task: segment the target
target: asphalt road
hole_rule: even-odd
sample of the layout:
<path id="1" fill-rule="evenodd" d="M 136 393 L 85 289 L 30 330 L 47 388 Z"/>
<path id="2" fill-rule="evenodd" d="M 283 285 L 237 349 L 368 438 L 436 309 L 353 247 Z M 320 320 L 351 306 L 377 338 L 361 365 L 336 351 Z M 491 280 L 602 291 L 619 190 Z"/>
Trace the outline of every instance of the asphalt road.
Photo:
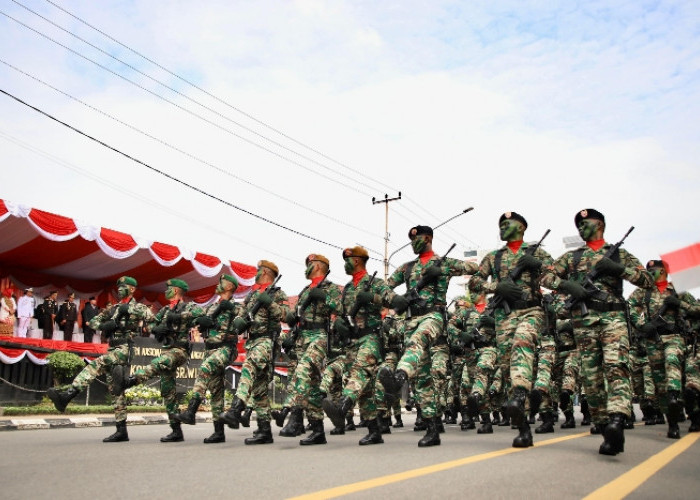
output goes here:
<path id="1" fill-rule="evenodd" d="M 406 415 L 404 429 L 394 429 L 382 445 L 361 447 L 356 444 L 366 431 L 362 429 L 339 436 L 328 436 L 328 445 L 301 447 L 296 439 L 279 437 L 273 422 L 275 442 L 269 445 L 245 446 L 242 439 L 251 435 L 253 429 L 226 430 L 227 443 L 205 445 L 201 441 L 213 431 L 210 423 L 184 427 L 184 443 L 160 443 L 158 438 L 170 431 L 166 425 L 129 426 L 129 443 L 102 443 L 101 439 L 113 431 L 113 427 L 0 432 L 0 474 L 3 478 L 0 496 L 4 499 L 49 498 L 232 498 L 287 498 L 311 494 L 308 498 L 328 498 L 345 495 L 349 498 L 462 498 L 475 496 L 488 499 L 543 498 L 583 498 L 602 487 L 599 498 L 619 498 L 628 492 L 631 499 L 695 498 L 700 487 L 700 434 L 687 435 L 688 422 L 681 424 L 682 438 L 679 442 L 665 438 L 665 426 L 639 426 L 626 433 L 626 452 L 613 458 L 597 454 L 602 437 L 589 435 L 586 427 L 535 436 L 536 447 L 519 451 L 510 446 L 516 431 L 498 426 L 493 435 L 478 435 L 473 431 L 460 431 L 458 426 L 447 426 L 441 446 L 419 449 L 416 444 L 422 433 L 412 432 L 413 415 Z"/>

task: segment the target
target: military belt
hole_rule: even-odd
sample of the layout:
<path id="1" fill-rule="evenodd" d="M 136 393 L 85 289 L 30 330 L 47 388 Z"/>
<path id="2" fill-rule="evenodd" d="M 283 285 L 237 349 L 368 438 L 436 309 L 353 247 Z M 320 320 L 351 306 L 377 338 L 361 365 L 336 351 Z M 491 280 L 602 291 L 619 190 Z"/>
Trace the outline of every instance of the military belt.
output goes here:
<path id="1" fill-rule="evenodd" d="M 441 312 L 444 310 L 444 306 L 439 305 L 427 306 L 422 306 L 415 304 L 410 306 L 411 317 L 426 315 L 433 312 Z"/>
<path id="2" fill-rule="evenodd" d="M 264 332 L 262 333 L 254 334 L 250 333 L 248 337 L 249 340 L 255 340 L 261 338 L 272 338 L 272 334 L 268 332 Z"/>
<path id="3" fill-rule="evenodd" d="M 495 346 L 493 340 L 486 340 L 484 341 L 474 342 L 474 348 L 479 349 L 487 347 L 491 347 Z"/>
<path id="4" fill-rule="evenodd" d="M 568 344 L 566 345 L 560 345 L 556 347 L 556 351 L 557 353 L 566 352 L 576 349 L 576 345 L 572 344 Z"/>
<path id="5" fill-rule="evenodd" d="M 110 338 L 108 342 L 109 343 L 109 347 L 118 347 L 122 345 L 126 344 L 130 341 L 129 340 L 128 338 Z"/>
<path id="6" fill-rule="evenodd" d="M 231 341 L 221 341 L 211 340 L 207 339 L 206 341 L 205 339 L 205 347 L 210 350 L 217 349 L 223 347 L 232 347 L 236 346 L 236 343 Z"/>
<path id="7" fill-rule="evenodd" d="M 321 322 L 303 322 L 301 325 L 301 331 L 308 330 L 327 329 L 329 324 L 326 320 Z"/>
<path id="8" fill-rule="evenodd" d="M 626 307 L 624 303 L 620 302 L 606 302 L 593 300 L 589 300 L 585 302 L 589 309 L 599 312 L 625 311 Z"/>
<path id="9" fill-rule="evenodd" d="M 534 307 L 541 305 L 541 301 L 534 299 L 530 300 L 520 300 L 508 303 L 512 311 L 513 310 L 519 310 L 526 309 Z"/>
<path id="10" fill-rule="evenodd" d="M 371 334 L 379 334 L 379 327 L 372 328 L 366 327 L 364 328 L 360 328 L 350 331 L 348 338 L 351 339 L 358 339 L 366 335 Z"/>

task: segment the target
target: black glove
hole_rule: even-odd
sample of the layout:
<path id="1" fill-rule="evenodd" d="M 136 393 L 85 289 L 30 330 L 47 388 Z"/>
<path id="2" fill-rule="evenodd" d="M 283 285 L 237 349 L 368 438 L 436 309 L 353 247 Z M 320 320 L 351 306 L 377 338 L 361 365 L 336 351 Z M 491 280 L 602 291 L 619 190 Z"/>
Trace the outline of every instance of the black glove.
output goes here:
<path id="1" fill-rule="evenodd" d="M 431 265 L 424 270 L 421 279 L 429 283 L 434 281 L 442 275 L 442 271 L 440 267 L 436 265 Z"/>
<path id="2" fill-rule="evenodd" d="M 213 319 L 208 316 L 204 315 L 194 319 L 193 323 L 199 327 L 200 332 L 204 333 L 210 329 L 215 327 L 215 323 Z"/>
<path id="3" fill-rule="evenodd" d="M 373 302 L 374 298 L 374 293 L 367 291 L 361 291 L 357 293 L 356 298 L 356 303 L 363 306 Z"/>
<path id="4" fill-rule="evenodd" d="M 571 321 L 567 320 L 557 321 L 557 331 L 560 333 L 564 333 L 573 334 L 573 325 Z"/>
<path id="5" fill-rule="evenodd" d="M 464 355 L 465 351 L 464 347 L 460 345 L 451 345 L 450 348 L 450 353 L 455 356 L 459 356 Z"/>
<path id="6" fill-rule="evenodd" d="M 478 322 L 478 327 L 480 328 L 482 327 L 491 328 L 495 327 L 495 320 L 493 317 L 484 314 L 479 317 Z"/>
<path id="7" fill-rule="evenodd" d="M 643 324 L 639 329 L 640 332 L 643 338 L 655 338 L 658 331 L 658 325 L 654 321 L 650 321 Z"/>
<path id="8" fill-rule="evenodd" d="M 681 300 L 677 297 L 672 295 L 665 298 L 664 303 L 667 309 L 678 309 L 681 304 Z"/>
<path id="9" fill-rule="evenodd" d="M 258 303 L 260 303 L 261 307 L 263 307 L 267 308 L 272 302 L 272 297 L 267 293 L 262 293 L 260 294 L 259 294 L 257 299 Z"/>
<path id="10" fill-rule="evenodd" d="M 525 269 L 532 271 L 539 271 L 543 263 L 543 262 L 533 256 L 529 254 L 525 254 L 518 260 L 517 265 Z"/>
<path id="11" fill-rule="evenodd" d="M 288 312 L 285 317 L 285 322 L 288 326 L 292 328 L 298 323 L 298 319 L 295 313 L 291 312 Z"/>
<path id="12" fill-rule="evenodd" d="M 317 302 L 325 302 L 327 295 L 326 291 L 317 287 L 313 287 L 315 288 L 310 289 L 308 296 L 309 300 Z"/>
<path id="13" fill-rule="evenodd" d="M 156 341 L 160 342 L 164 341 L 168 333 L 168 329 L 166 325 L 161 324 L 154 327 L 150 332 L 154 334 Z"/>
<path id="14" fill-rule="evenodd" d="M 118 317 L 121 316 L 128 316 L 129 312 L 129 305 L 128 303 L 126 304 L 121 304 L 118 308 Z"/>
<path id="15" fill-rule="evenodd" d="M 223 300 L 219 302 L 218 307 L 218 308 L 220 312 L 224 312 L 232 310 L 235 308 L 235 303 L 232 302 L 228 300 Z"/>
<path id="16" fill-rule="evenodd" d="M 286 353 L 290 352 L 294 347 L 295 343 L 294 340 L 293 335 L 287 335 L 282 342 L 282 347 Z"/>
<path id="17" fill-rule="evenodd" d="M 346 321 L 342 318 L 338 317 L 333 324 L 333 328 L 337 335 L 342 339 L 348 338 L 350 334 L 350 330 L 348 325 Z"/>
<path id="18" fill-rule="evenodd" d="M 166 317 L 166 321 L 171 324 L 179 322 L 181 319 L 181 314 L 172 311 L 168 311 Z"/>
<path id="19" fill-rule="evenodd" d="M 638 343 L 637 346 L 637 356 L 640 357 L 646 357 L 648 353 L 646 347 L 642 343 Z"/>
<path id="20" fill-rule="evenodd" d="M 474 341 L 474 337 L 472 333 L 470 332 L 462 332 L 460 339 L 462 346 L 466 346 L 471 345 Z"/>
<path id="21" fill-rule="evenodd" d="M 603 257 L 593 268 L 601 275 L 615 277 L 620 277 L 623 273 L 625 269 L 625 266 L 619 263 L 613 261 L 607 257 Z"/>
<path id="22" fill-rule="evenodd" d="M 588 294 L 583 286 L 577 282 L 569 280 L 562 280 L 557 290 L 572 296 L 570 297 L 576 301 L 586 300 Z"/>
<path id="23" fill-rule="evenodd" d="M 107 337 L 110 337 L 116 331 L 118 326 L 117 325 L 115 321 L 110 319 L 103 322 L 101 324 L 99 328 Z"/>
<path id="24" fill-rule="evenodd" d="M 400 295 L 395 295 L 391 302 L 390 306 L 397 314 L 401 314 L 407 310 L 409 306 L 409 302 L 404 296 Z"/>
<path id="25" fill-rule="evenodd" d="M 389 334 L 391 331 L 394 325 L 395 318 L 392 316 L 386 316 L 383 321 L 382 325 L 382 329 L 385 334 Z"/>
<path id="26" fill-rule="evenodd" d="M 238 335 L 246 330 L 247 330 L 250 325 L 249 321 L 242 317 L 236 317 L 233 321 L 233 329 Z"/>
<path id="27" fill-rule="evenodd" d="M 514 302 L 520 300 L 522 300 L 524 291 L 521 287 L 509 280 L 504 280 L 499 282 L 495 289 L 495 293 L 500 296 L 504 299 L 509 302 Z"/>

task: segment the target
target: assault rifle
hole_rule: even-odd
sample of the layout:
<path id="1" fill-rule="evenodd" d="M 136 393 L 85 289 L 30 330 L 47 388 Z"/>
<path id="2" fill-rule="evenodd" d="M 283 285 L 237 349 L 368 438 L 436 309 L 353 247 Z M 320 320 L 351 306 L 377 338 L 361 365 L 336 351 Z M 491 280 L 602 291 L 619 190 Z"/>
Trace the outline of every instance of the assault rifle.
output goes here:
<path id="1" fill-rule="evenodd" d="M 424 274 L 416 285 L 416 286 L 408 290 L 405 296 L 409 303 L 409 307 L 406 313 L 406 318 L 409 319 L 412 317 L 411 310 L 411 306 L 417 306 L 421 308 L 425 307 L 427 300 L 420 297 L 419 293 L 422 289 L 436 281 L 438 277 L 428 277 Z M 433 264 L 426 269 L 433 266 L 440 267 L 443 263 L 449 253 L 453 250 L 456 245 L 454 242 L 449 248 L 446 253 Z"/>
<path id="2" fill-rule="evenodd" d="M 490 299 L 483 314 L 493 317 L 496 309 L 500 307 L 504 309 L 505 314 L 511 314 L 511 309 L 508 301 L 498 294 L 494 294 Z M 514 282 L 518 280 L 525 270 L 525 267 L 521 265 L 516 265 L 508 274 L 505 279 Z M 550 232 L 548 228 L 541 239 L 534 245 L 526 249 L 525 254 L 533 256 L 544 240 Z M 500 270 L 496 270 L 497 273 Z"/>
<path id="3" fill-rule="evenodd" d="M 247 312 L 246 316 L 247 324 L 245 329 L 239 333 L 245 332 L 250 326 L 253 322 L 256 315 L 262 306 L 262 302 L 258 299 L 251 309 Z M 275 279 L 266 289 L 263 293 L 268 296 L 272 296 L 271 291 L 272 293 L 276 292 L 275 286 L 282 276 L 280 273 Z"/>
<path id="4" fill-rule="evenodd" d="M 564 302 L 564 307 L 568 312 L 576 306 L 580 307 L 581 316 L 587 316 L 589 313 L 585 300 L 590 298 L 598 300 L 605 300 L 608 294 L 599 288 L 594 282 L 600 277 L 600 273 L 594 266 L 585 276 L 581 284 L 584 288 L 586 292 L 586 298 L 582 300 L 578 300 L 570 297 Z M 634 230 L 634 225 L 628 230 L 620 241 L 610 247 L 602 258 L 611 258 L 619 249 L 629 234 Z"/>
<path id="5" fill-rule="evenodd" d="M 354 319 L 357 314 L 362 306 L 362 304 L 359 304 L 356 300 L 349 314 L 347 314 L 345 318 L 348 323 L 353 330 L 357 329 Z M 377 271 L 375 271 L 370 278 L 363 287 L 362 291 L 367 292 L 369 291 L 376 277 Z"/>

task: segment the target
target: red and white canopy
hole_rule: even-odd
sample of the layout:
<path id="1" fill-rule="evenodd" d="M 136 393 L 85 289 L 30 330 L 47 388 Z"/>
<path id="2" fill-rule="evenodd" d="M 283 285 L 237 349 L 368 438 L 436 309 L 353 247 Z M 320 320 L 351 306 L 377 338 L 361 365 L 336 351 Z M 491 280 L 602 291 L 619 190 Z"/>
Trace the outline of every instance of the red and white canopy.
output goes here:
<path id="1" fill-rule="evenodd" d="M 230 260 L 225 263 L 216 257 L 186 250 L 168 244 L 150 241 L 110 229 L 83 224 L 70 218 L 31 208 L 0 199 L 0 277 L 9 278 L 19 290 L 32 286 L 39 300 L 49 289 L 72 290 L 82 299 L 91 295 L 100 296 L 104 302 L 108 295 L 114 295 L 116 280 L 124 274 L 135 278 L 139 284 L 137 298 L 152 302 L 166 303 L 163 293 L 167 279 L 178 278 L 185 280 L 189 286 L 188 296 L 198 303 L 206 303 L 212 300 L 219 275 L 223 272 L 235 276 L 239 282 L 236 297 L 244 297 L 254 282 L 256 267 Z"/>

